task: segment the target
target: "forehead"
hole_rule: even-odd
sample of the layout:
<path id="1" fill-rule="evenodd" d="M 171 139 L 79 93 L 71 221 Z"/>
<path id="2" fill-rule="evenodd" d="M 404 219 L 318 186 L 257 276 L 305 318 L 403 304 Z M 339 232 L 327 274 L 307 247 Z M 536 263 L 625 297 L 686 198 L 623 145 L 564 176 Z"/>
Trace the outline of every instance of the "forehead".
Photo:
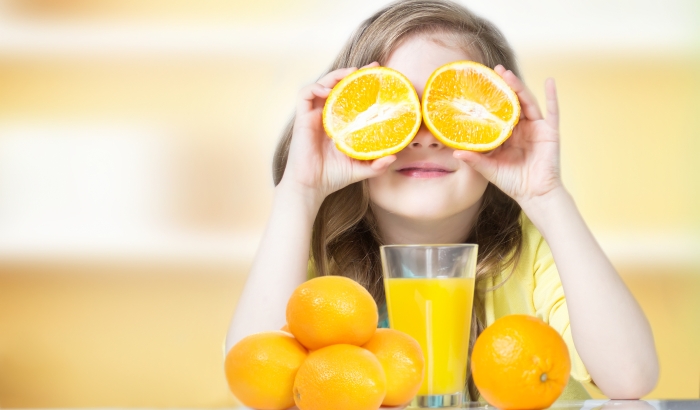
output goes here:
<path id="1" fill-rule="evenodd" d="M 384 66 L 394 69 L 402 73 L 411 81 L 419 96 L 422 97 L 423 89 L 429 77 L 436 68 L 451 62 L 461 60 L 478 60 L 457 45 L 455 41 L 444 34 L 435 34 L 423 35 L 419 34 L 408 38 L 401 42 L 391 53 Z"/>

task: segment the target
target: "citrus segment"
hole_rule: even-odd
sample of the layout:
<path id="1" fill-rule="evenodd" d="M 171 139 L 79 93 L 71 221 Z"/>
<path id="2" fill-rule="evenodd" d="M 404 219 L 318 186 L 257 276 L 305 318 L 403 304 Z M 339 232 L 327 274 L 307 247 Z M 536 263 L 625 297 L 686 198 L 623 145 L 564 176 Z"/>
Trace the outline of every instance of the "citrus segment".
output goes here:
<path id="1" fill-rule="evenodd" d="M 510 410 L 514 409 L 525 410 L 544 409 L 549 407 L 559 396 L 567 385 L 570 371 L 570 360 L 567 346 L 557 331 L 538 318 L 526 315 L 509 315 L 498 319 L 481 333 L 474 345 L 471 360 L 471 366 L 474 382 L 480 393 L 488 403 L 500 409 Z"/>
<path id="2" fill-rule="evenodd" d="M 510 135 L 520 116 L 520 105 L 516 94 L 495 71 L 481 64 L 471 61 L 457 61 L 443 66 L 434 71 L 427 81 L 423 94 L 422 113 L 425 124 L 438 140 L 453 148 L 462 150 L 485 151 L 491 150 L 502 144 Z"/>
<path id="3" fill-rule="evenodd" d="M 362 347 L 373 353 L 377 358 L 385 371 L 387 384 L 387 393 L 381 405 L 385 406 L 397 406 L 405 404 L 412 400 L 419 390 L 424 374 L 424 354 L 418 342 L 406 333 L 393 329 L 377 329 L 373 337 Z"/>
<path id="4" fill-rule="evenodd" d="M 386 377 L 383 369 L 379 361 L 371 352 L 358 346 L 343 344 L 338 344 L 323 348 L 311 353 L 299 369 L 294 384 L 293 391 L 294 401 L 300 410 L 375 410 L 379 408 L 386 393 Z"/>
<path id="5" fill-rule="evenodd" d="M 367 342 L 375 332 L 378 322 L 378 309 L 376 303 L 371 295 L 363 286 L 351 279 L 339 276 L 322 276 L 311 279 L 297 287 L 288 301 L 286 312 L 286 318 L 290 331 L 298 341 L 308 349 L 315 350 L 329 345 L 342 343 L 360 346 Z"/>
<path id="6" fill-rule="evenodd" d="M 258 409 L 275 410 L 287 409 L 295 404 L 292 393 L 293 384 L 298 370 L 307 356 L 307 350 L 290 335 L 281 331 L 271 331 L 253 334 L 239 341 L 229 352 L 226 357 L 224 366 L 228 385 L 233 394 L 246 406 Z"/>
<path id="7" fill-rule="evenodd" d="M 353 158 L 365 160 L 373 159 L 395 153 L 407 146 L 418 131 L 421 123 L 421 115 L 420 102 L 413 86 L 405 76 L 395 70 L 384 67 L 370 67 L 353 72 L 338 83 L 328 96 L 323 112 L 323 124 L 327 134 L 332 138 L 340 151 Z"/>

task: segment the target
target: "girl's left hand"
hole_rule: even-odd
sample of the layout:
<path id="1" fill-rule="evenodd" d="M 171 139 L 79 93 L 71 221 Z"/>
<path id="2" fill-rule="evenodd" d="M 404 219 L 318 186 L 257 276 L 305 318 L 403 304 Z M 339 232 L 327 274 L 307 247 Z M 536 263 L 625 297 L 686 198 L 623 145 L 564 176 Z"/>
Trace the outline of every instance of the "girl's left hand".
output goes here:
<path id="1" fill-rule="evenodd" d="M 469 151 L 454 151 L 454 157 L 464 161 L 524 207 L 527 202 L 541 198 L 562 186 L 560 178 L 559 151 L 559 120 L 558 105 L 554 80 L 550 78 L 546 81 L 545 86 L 547 117 L 544 117 L 532 93 L 513 72 L 499 65 L 494 69 L 517 94 L 521 105 L 521 116 L 510 137 L 501 146 L 487 153 L 481 153 Z"/>

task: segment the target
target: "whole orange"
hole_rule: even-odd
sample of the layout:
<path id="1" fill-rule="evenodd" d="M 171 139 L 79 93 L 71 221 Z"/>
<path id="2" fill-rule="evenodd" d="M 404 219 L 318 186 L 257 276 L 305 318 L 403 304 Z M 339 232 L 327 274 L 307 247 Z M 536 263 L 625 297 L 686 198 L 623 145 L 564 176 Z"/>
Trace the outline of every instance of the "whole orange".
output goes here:
<path id="1" fill-rule="evenodd" d="M 475 385 L 488 403 L 500 409 L 516 409 L 523 410 L 548 408 L 561 394 L 568 382 L 570 371 L 570 360 L 567 346 L 557 331 L 538 318 L 526 315 L 508 315 L 497 320 L 483 331 L 474 344 L 471 360 L 471 367 Z"/>
<path id="2" fill-rule="evenodd" d="M 289 334 L 281 331 L 271 331 L 253 334 L 241 340 L 231 348 L 225 359 L 225 372 L 229 387 L 235 396 L 246 406 L 258 409 L 273 410 L 286 409 L 294 405 L 292 390 L 295 377 L 299 368 L 308 355 L 307 350 Z"/>
<path id="3" fill-rule="evenodd" d="M 367 342 L 375 332 L 378 321 L 378 311 L 376 303 L 368 291 L 358 283 L 348 278 L 339 276 L 322 276 L 307 281 L 295 289 L 288 302 L 286 310 L 286 317 L 289 329 L 296 339 L 307 348 L 313 350 L 334 344 L 351 344 L 360 346 Z"/>
<path id="4" fill-rule="evenodd" d="M 370 351 L 354 345 L 338 344 L 325 347 L 310 353 L 297 372 L 293 390 L 294 401 L 300 410 L 375 410 L 379 408 L 386 393 L 386 377 L 383 369 L 379 361 Z"/>
<path id="5" fill-rule="evenodd" d="M 373 353 L 381 364 L 385 372 L 387 380 L 387 393 L 381 405 L 388 406 L 398 406 L 407 403 L 413 399 L 418 391 L 422 382 L 425 361 L 423 352 L 418 342 L 406 333 L 392 329 L 378 329 L 373 337 L 362 347 Z"/>

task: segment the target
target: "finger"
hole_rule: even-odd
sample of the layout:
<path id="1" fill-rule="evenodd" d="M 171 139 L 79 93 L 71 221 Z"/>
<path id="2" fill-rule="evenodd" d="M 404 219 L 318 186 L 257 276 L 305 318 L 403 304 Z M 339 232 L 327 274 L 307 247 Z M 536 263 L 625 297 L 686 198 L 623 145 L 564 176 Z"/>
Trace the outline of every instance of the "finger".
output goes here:
<path id="1" fill-rule="evenodd" d="M 530 120 L 539 120 L 543 118 L 542 114 L 538 105 L 536 99 L 532 93 L 516 75 L 511 70 L 506 70 L 501 76 L 517 95 L 521 105 L 521 113 L 526 118 Z"/>
<path id="2" fill-rule="evenodd" d="M 491 182 L 495 179 L 497 166 L 496 165 L 496 161 L 489 155 L 471 151 L 464 151 L 456 150 L 453 154 L 454 157 L 465 162 Z"/>
<path id="3" fill-rule="evenodd" d="M 546 122 L 553 128 L 558 129 L 559 125 L 559 114 L 558 101 L 556 87 L 555 82 L 553 78 L 548 78 L 545 82 L 545 87 L 546 105 L 547 113 Z"/>
<path id="4" fill-rule="evenodd" d="M 334 70 L 320 78 L 317 82 L 322 85 L 329 88 L 333 88 L 337 83 L 351 73 L 358 69 L 355 67 L 348 67 L 350 68 L 345 68 Z"/>
<path id="5" fill-rule="evenodd" d="M 297 114 L 304 113 L 311 111 L 314 107 L 314 100 L 317 98 L 327 98 L 331 90 L 331 89 L 324 86 L 318 83 L 315 83 L 308 86 L 302 88 L 299 93 L 299 98 L 297 106 Z"/>
<path id="6" fill-rule="evenodd" d="M 503 65 L 499 64 L 495 67 L 494 66 L 494 71 L 502 77 L 505 75 L 506 71 L 508 71 Z M 525 115 L 523 111 L 521 110 L 519 118 L 522 119 L 526 118 L 525 117 Z"/>
<path id="7" fill-rule="evenodd" d="M 375 61 L 371 63 L 362 67 L 363 68 L 377 67 L 381 65 L 376 61 Z"/>

